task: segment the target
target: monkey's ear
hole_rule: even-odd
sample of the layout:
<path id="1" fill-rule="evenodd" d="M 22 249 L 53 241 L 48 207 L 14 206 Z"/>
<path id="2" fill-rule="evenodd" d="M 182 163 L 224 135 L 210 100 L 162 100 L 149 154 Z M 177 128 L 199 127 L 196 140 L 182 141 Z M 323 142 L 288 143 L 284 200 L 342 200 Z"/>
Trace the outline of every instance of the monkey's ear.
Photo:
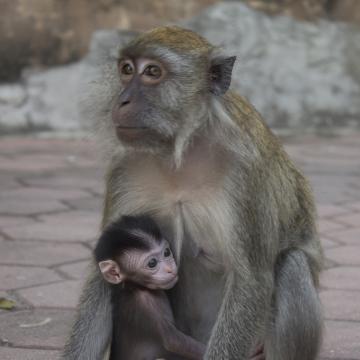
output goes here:
<path id="1" fill-rule="evenodd" d="M 229 87 L 231 82 L 231 78 L 233 67 L 236 59 L 236 55 L 231 57 L 217 57 L 212 60 L 209 71 L 210 81 L 210 91 L 215 95 L 221 95 L 225 94 Z"/>
<path id="2" fill-rule="evenodd" d="M 124 279 L 124 276 L 120 269 L 119 265 L 114 261 L 112 260 L 106 260 L 98 263 L 101 272 L 105 280 L 112 284 L 117 284 L 121 283 Z"/>

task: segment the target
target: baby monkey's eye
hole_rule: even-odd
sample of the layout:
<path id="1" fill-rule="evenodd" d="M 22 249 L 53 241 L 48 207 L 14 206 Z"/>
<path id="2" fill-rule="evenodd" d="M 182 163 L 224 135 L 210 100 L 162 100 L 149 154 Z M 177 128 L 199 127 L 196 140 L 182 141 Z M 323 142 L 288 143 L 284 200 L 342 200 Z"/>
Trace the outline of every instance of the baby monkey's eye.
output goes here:
<path id="1" fill-rule="evenodd" d="M 171 251 L 170 248 L 166 248 L 164 251 L 164 257 L 169 257 L 171 255 Z"/>
<path id="2" fill-rule="evenodd" d="M 154 78 L 159 78 L 162 74 L 162 72 L 160 67 L 156 65 L 150 65 L 145 68 L 144 73 L 145 75 L 150 76 Z"/>
<path id="3" fill-rule="evenodd" d="M 158 263 L 157 259 L 156 258 L 152 258 L 148 263 L 148 267 L 152 269 L 156 267 Z"/>

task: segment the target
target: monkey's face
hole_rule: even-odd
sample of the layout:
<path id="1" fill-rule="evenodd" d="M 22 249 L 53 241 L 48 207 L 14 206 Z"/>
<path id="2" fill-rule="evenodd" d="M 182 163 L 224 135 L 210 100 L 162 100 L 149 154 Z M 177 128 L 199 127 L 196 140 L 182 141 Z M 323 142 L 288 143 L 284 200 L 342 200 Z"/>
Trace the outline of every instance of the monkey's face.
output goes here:
<path id="1" fill-rule="evenodd" d="M 141 57 L 137 58 L 123 57 L 118 64 L 118 68 L 121 90 L 112 109 L 112 120 L 117 137 L 122 143 L 140 147 L 154 146 L 172 144 L 175 138 L 184 126 L 188 126 L 187 122 L 200 117 L 199 111 L 206 111 L 206 106 L 201 106 L 207 99 L 208 90 L 205 79 L 205 66 L 203 65 L 203 73 L 194 77 L 191 67 L 184 67 L 179 74 L 179 66 L 173 66 L 168 62 L 155 59 Z"/>
<path id="2" fill-rule="evenodd" d="M 136 38 L 121 51 L 118 63 L 119 92 L 114 101 L 112 111 L 112 119 L 115 133 L 122 144 L 138 148 L 149 148 L 171 146 L 176 143 L 176 138 L 180 139 L 179 143 L 186 143 L 189 136 L 204 122 L 209 118 L 209 111 L 212 97 L 224 95 L 230 85 L 231 75 L 235 57 L 226 57 L 217 53 L 214 48 L 203 38 L 191 31 L 175 27 L 163 27 L 143 34 Z"/>

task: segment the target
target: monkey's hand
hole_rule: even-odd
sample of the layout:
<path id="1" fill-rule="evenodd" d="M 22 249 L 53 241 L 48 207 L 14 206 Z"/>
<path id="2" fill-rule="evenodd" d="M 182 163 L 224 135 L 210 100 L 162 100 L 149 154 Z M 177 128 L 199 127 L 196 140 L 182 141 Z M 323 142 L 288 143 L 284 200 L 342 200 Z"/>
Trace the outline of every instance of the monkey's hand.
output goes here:
<path id="1" fill-rule="evenodd" d="M 249 360 L 266 360 L 265 354 L 264 351 L 264 345 L 259 345 L 255 350 L 253 354 L 251 354 Z"/>

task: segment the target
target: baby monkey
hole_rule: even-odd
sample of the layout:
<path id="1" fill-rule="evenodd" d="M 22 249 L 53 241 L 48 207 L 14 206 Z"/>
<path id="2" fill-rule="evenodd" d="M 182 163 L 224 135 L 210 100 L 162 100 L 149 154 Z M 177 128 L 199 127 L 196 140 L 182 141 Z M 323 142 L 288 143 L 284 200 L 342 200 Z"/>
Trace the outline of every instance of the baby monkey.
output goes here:
<path id="1" fill-rule="evenodd" d="M 179 331 L 175 326 L 174 318 L 168 297 L 164 290 L 172 288 L 178 280 L 177 267 L 169 244 L 162 236 L 156 223 L 148 216 L 124 216 L 106 228 L 100 238 L 94 251 L 94 255 L 105 280 L 113 285 L 112 290 L 114 334 L 111 349 L 111 360 L 123 359 L 140 360 L 154 360 L 160 358 L 168 360 L 192 359 L 196 360 L 203 359 L 206 347 L 201 343 Z"/>

